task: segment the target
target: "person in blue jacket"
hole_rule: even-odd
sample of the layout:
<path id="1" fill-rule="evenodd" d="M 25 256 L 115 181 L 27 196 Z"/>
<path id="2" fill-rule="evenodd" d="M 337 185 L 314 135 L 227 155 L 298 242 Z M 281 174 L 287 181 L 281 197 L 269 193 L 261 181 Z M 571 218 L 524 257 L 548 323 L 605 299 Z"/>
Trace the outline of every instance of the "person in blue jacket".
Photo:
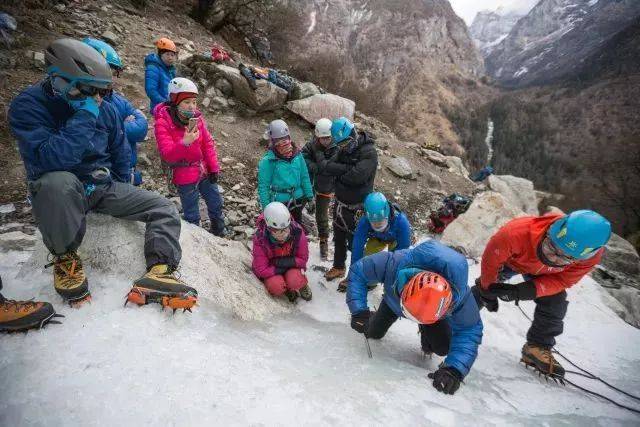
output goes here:
<path id="1" fill-rule="evenodd" d="M 148 123 L 146 118 L 140 110 L 135 108 L 127 98 L 120 93 L 113 90 L 104 97 L 105 101 L 109 102 L 115 107 L 123 121 L 124 128 L 127 139 L 131 147 L 131 181 L 135 186 L 142 184 L 142 178 L 140 172 L 136 171 L 137 159 L 137 144 L 143 141 L 147 135 L 148 127 Z M 91 38 L 86 38 L 82 41 L 96 50 L 103 55 L 112 71 L 112 79 L 118 78 L 123 68 L 123 64 L 119 56 L 113 47 L 103 41 Z"/>
<path id="2" fill-rule="evenodd" d="M 383 193 L 375 192 L 370 194 L 365 198 L 364 205 L 365 215 L 359 220 L 354 234 L 351 264 L 355 263 L 363 257 L 377 253 L 387 248 L 391 251 L 405 249 L 411 245 L 412 229 L 407 217 L 396 205 L 389 203 Z"/>
<path id="3" fill-rule="evenodd" d="M 446 357 L 437 370 L 429 376 L 437 390 L 447 394 L 454 394 L 474 363 L 481 342 L 483 327 L 477 304 L 468 286 L 468 265 L 464 256 L 452 249 L 436 241 L 428 240 L 411 249 L 398 250 L 394 252 L 382 252 L 363 258 L 351 266 L 348 277 L 349 283 L 346 299 L 352 318 L 351 327 L 369 338 L 381 339 L 390 327 L 398 318 L 405 317 L 419 323 L 422 350 L 429 354 L 434 353 Z M 377 311 L 372 314 L 367 304 L 367 285 L 372 282 L 384 283 L 384 296 Z"/>
<path id="4" fill-rule="evenodd" d="M 175 43 L 171 40 L 167 38 L 161 38 L 155 44 L 158 52 L 149 54 L 145 58 L 145 91 L 150 100 L 150 113 L 153 114 L 153 110 L 157 105 L 169 100 L 168 85 L 171 80 L 176 77 L 176 69 L 174 64 L 177 59 L 177 49 Z"/>
<path id="5" fill-rule="evenodd" d="M 89 286 L 78 251 L 86 231 L 86 214 L 91 211 L 123 219 L 146 222 L 144 253 L 148 272 L 134 283 L 137 303 L 185 300 L 196 302 L 197 291 L 181 282 L 174 275 L 181 257 L 179 239 L 181 222 L 174 204 L 158 194 L 128 184 L 131 154 L 124 132 L 121 118 L 113 105 L 102 100 L 111 91 L 112 73 L 104 57 L 81 41 L 70 39 L 60 39 L 52 42 L 45 51 L 47 78 L 22 91 L 11 103 L 8 116 L 10 128 L 16 139 L 26 171 L 27 182 L 34 214 L 45 245 L 52 255 L 54 290 L 70 304 L 80 304 L 90 298 Z"/>

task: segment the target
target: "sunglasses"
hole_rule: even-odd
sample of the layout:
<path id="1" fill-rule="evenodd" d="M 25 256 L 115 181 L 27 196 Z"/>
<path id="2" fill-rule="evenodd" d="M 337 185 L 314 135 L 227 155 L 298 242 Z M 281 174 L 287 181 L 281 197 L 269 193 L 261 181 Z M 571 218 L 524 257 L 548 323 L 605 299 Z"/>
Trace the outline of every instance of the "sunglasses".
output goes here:
<path id="1" fill-rule="evenodd" d="M 101 97 L 105 97 L 110 93 L 112 89 L 99 88 L 82 84 L 77 84 L 76 87 L 81 94 L 88 97 L 92 97 L 96 95 L 100 95 Z"/>
<path id="2" fill-rule="evenodd" d="M 568 255 L 567 255 L 558 248 L 556 246 L 551 239 L 547 236 L 543 242 L 543 245 L 547 251 L 552 254 L 555 259 L 554 261 L 558 261 L 564 265 L 572 263 L 576 261 L 576 259 Z"/>

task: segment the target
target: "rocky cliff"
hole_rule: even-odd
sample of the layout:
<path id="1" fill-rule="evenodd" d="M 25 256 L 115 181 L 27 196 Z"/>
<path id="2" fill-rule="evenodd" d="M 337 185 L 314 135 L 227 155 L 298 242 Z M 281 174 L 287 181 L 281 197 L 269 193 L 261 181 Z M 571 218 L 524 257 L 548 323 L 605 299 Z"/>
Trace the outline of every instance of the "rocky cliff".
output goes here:
<path id="1" fill-rule="evenodd" d="M 517 12 L 500 9 L 496 11 L 482 11 L 477 14 L 469 28 L 470 33 L 476 45 L 480 50 L 484 58 L 488 56 L 496 46 L 506 38 L 511 30 L 523 15 Z"/>

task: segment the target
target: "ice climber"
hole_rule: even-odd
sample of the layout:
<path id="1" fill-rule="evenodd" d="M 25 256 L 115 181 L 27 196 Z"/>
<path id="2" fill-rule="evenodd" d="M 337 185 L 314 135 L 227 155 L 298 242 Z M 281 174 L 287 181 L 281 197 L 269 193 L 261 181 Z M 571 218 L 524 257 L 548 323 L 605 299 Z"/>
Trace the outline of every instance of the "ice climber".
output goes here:
<path id="1" fill-rule="evenodd" d="M 150 100 L 150 112 L 153 112 L 156 105 L 169 100 L 168 86 L 170 81 L 176 77 L 176 69 L 174 65 L 177 59 L 177 49 L 175 43 L 171 40 L 167 38 L 161 38 L 155 43 L 158 52 L 149 54 L 144 58 L 145 68 L 145 91 Z"/>
<path id="2" fill-rule="evenodd" d="M 423 353 L 447 356 L 435 372 L 428 375 L 437 390 L 446 394 L 454 394 L 473 365 L 481 342 L 483 327 L 477 304 L 467 284 L 468 276 L 468 266 L 466 258 L 454 250 L 438 242 L 431 240 L 421 243 L 414 248 L 379 253 L 365 257 L 350 266 L 346 299 L 351 315 L 351 327 L 369 338 L 382 339 L 390 327 L 398 318 L 406 318 L 418 323 Z M 384 283 L 384 296 L 376 312 L 370 312 L 367 302 L 368 287 L 369 283 Z"/>
<path id="3" fill-rule="evenodd" d="M 324 173 L 322 166 L 326 164 L 326 159 L 331 157 L 336 152 L 336 147 L 332 146 L 331 129 L 332 123 L 330 119 L 322 118 L 315 123 L 314 136 L 305 146 L 302 151 L 313 185 L 315 193 L 315 212 L 316 222 L 318 229 L 320 254 L 323 261 L 328 259 L 329 215 L 329 207 L 333 196 L 335 184 L 335 177 Z"/>
<path id="4" fill-rule="evenodd" d="M 292 303 L 299 296 L 308 302 L 312 299 L 312 294 L 307 278 L 304 273 L 308 259 L 308 242 L 301 226 L 292 219 L 289 211 L 285 205 L 279 202 L 271 202 L 264 210 L 256 222 L 257 231 L 253 238 L 253 254 L 252 268 L 255 275 L 262 280 L 268 292 L 272 295 L 278 296 L 285 294 Z"/>
<path id="5" fill-rule="evenodd" d="M 258 183 L 257 188 L 260 204 L 263 209 L 271 202 L 276 201 L 285 204 L 298 224 L 302 223 L 302 211 L 307 201 L 313 200 L 313 191 L 306 163 L 300 151 L 293 145 L 287 124 L 282 119 L 272 121 L 269 125 L 266 133 L 269 139 L 269 149 L 258 164 Z"/>
<path id="6" fill-rule="evenodd" d="M 333 121 L 331 130 L 332 136 L 332 143 L 338 148 L 331 158 L 324 161 L 321 167 L 325 174 L 335 176 L 335 201 L 332 212 L 333 221 L 332 225 L 334 236 L 334 255 L 333 266 L 325 275 L 326 280 L 331 280 L 344 277 L 346 272 L 345 265 L 347 254 L 347 250 L 352 248 L 353 233 L 355 229 L 358 215 L 362 212 L 364 199 L 372 190 L 378 163 L 377 153 L 374 145 L 374 141 L 366 132 L 358 131 L 353 123 L 346 118 L 342 117 Z"/>
<path id="7" fill-rule="evenodd" d="M 135 108 L 129 100 L 121 93 L 112 90 L 111 92 L 105 95 L 104 100 L 111 103 L 115 107 L 123 121 L 123 126 L 127 140 L 131 147 L 131 183 L 139 186 L 142 182 L 142 177 L 140 172 L 136 171 L 137 159 L 137 145 L 145 139 L 148 129 L 148 123 L 146 118 L 140 110 Z M 100 40 L 90 38 L 86 38 L 82 41 L 96 50 L 104 56 L 112 71 L 112 77 L 114 82 L 120 75 L 124 66 L 117 52 L 108 44 Z"/>
<path id="8" fill-rule="evenodd" d="M 547 375 L 563 377 L 565 370 L 553 356 L 551 350 L 563 329 L 563 322 L 568 306 L 566 289 L 574 285 L 598 264 L 611 234 L 611 226 L 608 220 L 592 210 L 578 210 L 567 215 L 553 214 L 517 218 L 504 225 L 489 241 L 484 251 L 481 266 L 481 276 L 472 289 L 480 307 L 484 306 L 491 312 L 498 312 L 498 299 L 507 301 L 533 300 L 536 305 L 532 324 L 527 333 L 526 342 L 522 349 L 522 362 Z M 519 274 L 523 276 L 524 281 L 516 284 L 503 283 L 508 279 Z"/>
<path id="9" fill-rule="evenodd" d="M 198 88 L 191 80 L 179 77 L 171 80 L 168 88 L 170 100 L 157 105 L 153 112 L 155 120 L 155 136 L 160 156 L 171 169 L 173 182 L 177 188 L 183 209 L 184 219 L 199 226 L 200 220 L 199 199 L 201 195 L 206 204 L 211 225 L 210 230 L 215 236 L 223 237 L 225 230 L 223 211 L 223 202 L 217 185 L 220 169 L 217 157 L 216 142 L 209 132 L 203 116 L 197 109 Z"/>
<path id="10" fill-rule="evenodd" d="M 72 39 L 58 39 L 44 50 L 48 77 L 21 92 L 12 102 L 9 111 L 9 125 L 18 142 L 19 150 L 25 165 L 29 191 L 35 217 L 45 245 L 51 251 L 55 290 L 68 302 L 80 303 L 90 298 L 89 284 L 77 249 L 85 236 L 87 212 L 92 211 L 120 218 L 146 223 L 145 246 L 147 273 L 135 282 L 130 294 L 137 303 L 158 302 L 168 305 L 178 300 L 180 308 L 195 303 L 197 292 L 177 279 L 174 274 L 182 255 L 179 243 L 180 219 L 173 203 L 157 194 L 129 185 L 131 153 L 124 132 L 121 118 L 114 106 L 102 100 L 111 91 L 112 71 L 104 57 L 86 44 Z"/>
<path id="11" fill-rule="evenodd" d="M 390 203 L 382 193 L 375 192 L 368 195 L 364 202 L 364 209 L 365 215 L 359 220 L 354 234 L 351 257 L 351 264 L 355 264 L 361 258 L 387 249 L 391 251 L 410 248 L 412 236 L 412 229 L 407 217 L 397 205 Z M 346 286 L 338 289 L 341 291 L 346 290 Z"/>

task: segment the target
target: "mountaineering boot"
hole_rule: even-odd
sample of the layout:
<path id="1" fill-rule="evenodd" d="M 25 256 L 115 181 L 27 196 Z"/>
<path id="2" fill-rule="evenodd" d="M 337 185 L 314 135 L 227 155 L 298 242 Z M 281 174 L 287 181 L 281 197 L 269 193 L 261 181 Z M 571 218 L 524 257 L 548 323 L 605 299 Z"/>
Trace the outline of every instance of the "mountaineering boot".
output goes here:
<path id="1" fill-rule="evenodd" d="M 312 292 L 308 284 L 306 285 L 298 291 L 300 292 L 299 293 L 301 298 L 306 301 L 310 301 L 312 298 Z"/>
<path id="2" fill-rule="evenodd" d="M 346 278 L 339 282 L 339 284 L 337 288 L 337 291 L 342 293 L 346 292 L 349 283 Z"/>
<path id="3" fill-rule="evenodd" d="M 44 267 L 47 268 L 54 265 L 54 288 L 62 297 L 72 305 L 78 305 L 91 299 L 88 287 L 88 282 L 83 268 L 82 261 L 75 251 L 70 251 L 63 255 L 54 257 L 54 261 Z"/>
<path id="4" fill-rule="evenodd" d="M 285 296 L 288 298 L 289 302 L 293 303 L 297 300 L 298 296 L 299 296 L 297 291 L 290 290 L 286 290 L 285 292 Z"/>
<path id="5" fill-rule="evenodd" d="M 542 346 L 530 343 L 526 343 L 522 349 L 522 356 L 521 361 L 527 366 L 531 366 L 533 367 L 542 374 L 557 377 L 563 378 L 565 374 L 565 370 L 553 356 L 550 347 Z"/>
<path id="6" fill-rule="evenodd" d="M 191 311 L 191 309 L 197 302 L 197 291 L 180 280 L 174 275 L 175 269 L 165 264 L 157 264 L 149 269 L 146 274 L 134 282 L 133 286 L 125 301 L 125 306 L 129 301 L 139 305 L 143 305 L 154 302 L 173 309 L 174 311 L 181 308 L 185 311 Z"/>
<path id="7" fill-rule="evenodd" d="M 346 271 L 345 268 L 340 268 L 332 267 L 330 270 L 325 273 L 325 279 L 329 281 L 331 281 L 337 278 L 341 278 L 345 276 Z"/>
<path id="8" fill-rule="evenodd" d="M 326 261 L 328 258 L 328 253 L 329 249 L 328 244 L 328 239 L 325 237 L 321 237 L 319 242 L 320 254 L 321 260 Z"/>
<path id="9" fill-rule="evenodd" d="M 26 301 L 18 301 L 6 299 L 0 293 L 0 332 L 10 332 L 25 331 L 29 329 L 38 329 L 49 322 L 54 323 L 61 323 L 51 319 L 55 317 L 65 317 L 56 314 L 52 305 L 46 302 Z"/>

